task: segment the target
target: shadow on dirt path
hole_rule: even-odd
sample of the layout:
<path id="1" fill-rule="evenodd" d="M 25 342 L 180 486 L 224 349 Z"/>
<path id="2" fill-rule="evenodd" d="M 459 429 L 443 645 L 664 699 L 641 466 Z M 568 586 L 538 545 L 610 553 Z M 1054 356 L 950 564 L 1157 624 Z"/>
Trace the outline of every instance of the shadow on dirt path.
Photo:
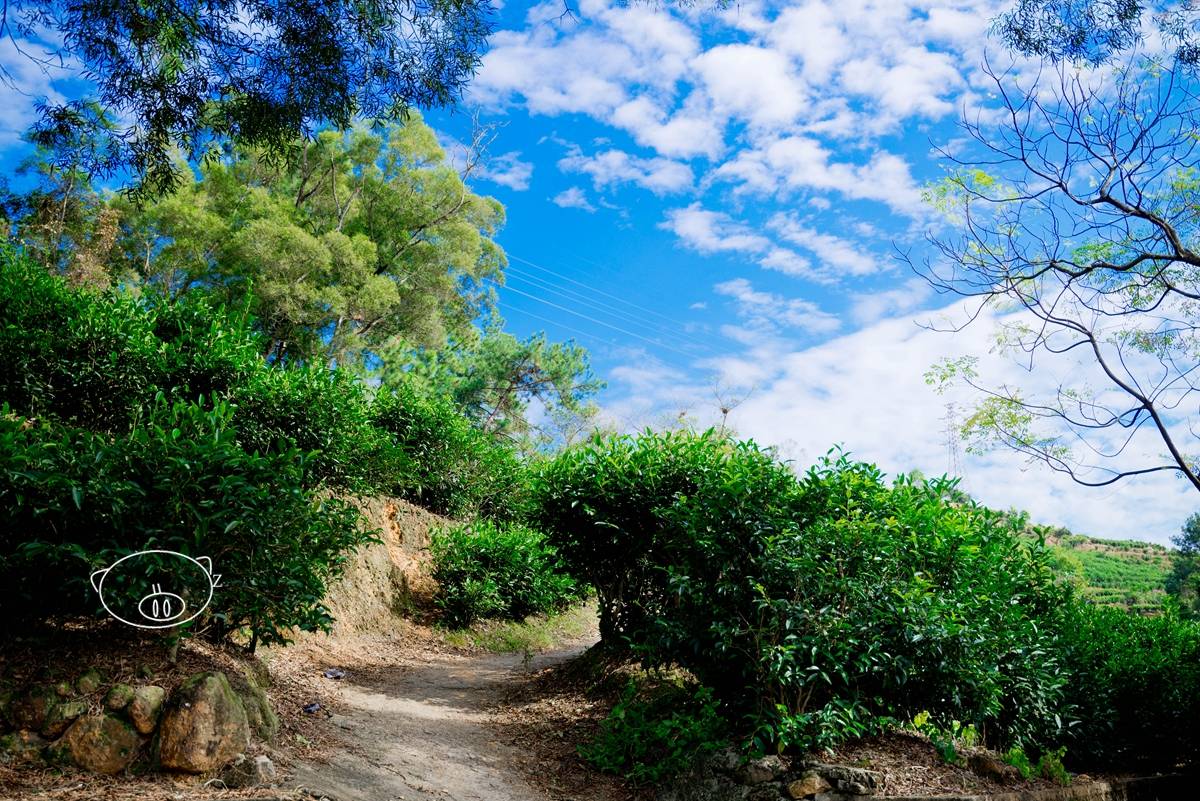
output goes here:
<path id="1" fill-rule="evenodd" d="M 341 686 L 344 713 L 330 719 L 347 745 L 330 757 L 328 763 L 299 763 L 291 785 L 332 801 L 547 801 L 547 796 L 524 779 L 521 764 L 533 761 L 532 755 L 496 740 L 495 732 L 487 726 L 487 710 L 501 698 L 520 674 L 574 658 L 594 643 L 589 639 L 566 644 L 555 650 L 525 659 L 521 654 L 471 655 L 431 654 L 421 661 L 378 670 L 357 679 L 352 673 Z"/>

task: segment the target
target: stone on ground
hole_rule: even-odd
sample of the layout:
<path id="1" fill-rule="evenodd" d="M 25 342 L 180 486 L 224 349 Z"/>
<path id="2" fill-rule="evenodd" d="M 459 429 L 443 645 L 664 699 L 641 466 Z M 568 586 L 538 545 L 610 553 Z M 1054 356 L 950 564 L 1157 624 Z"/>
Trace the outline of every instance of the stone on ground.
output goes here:
<path id="1" fill-rule="evenodd" d="M 165 710 L 159 730 L 159 756 L 162 767 L 192 773 L 205 773 L 219 770 L 247 749 L 250 731 L 246 711 L 223 673 L 207 672 L 188 678 L 173 692 Z"/>

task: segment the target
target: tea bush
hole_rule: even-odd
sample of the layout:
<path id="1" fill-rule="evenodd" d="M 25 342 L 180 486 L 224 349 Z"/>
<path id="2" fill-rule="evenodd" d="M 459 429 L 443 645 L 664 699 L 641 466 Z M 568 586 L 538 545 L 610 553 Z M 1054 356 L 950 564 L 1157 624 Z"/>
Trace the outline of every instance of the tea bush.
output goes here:
<path id="1" fill-rule="evenodd" d="M 509 520 L 521 515 L 525 503 L 526 472 L 514 449 L 478 430 L 446 400 L 422 395 L 405 382 L 380 390 L 370 410 L 371 423 L 387 438 L 388 448 L 378 456 L 385 465 L 378 488 L 412 501 L 440 514 L 456 517 L 474 515 Z"/>
<path id="2" fill-rule="evenodd" d="M 318 498 L 303 490 L 304 456 L 292 447 L 267 454 L 246 453 L 235 440 L 229 405 L 217 402 L 210 407 L 180 401 L 153 406 L 142 424 L 121 435 L 100 434 L 50 421 L 32 421 L 5 410 L 0 425 L 0 606 L 14 615 L 10 623 L 101 614 L 99 601 L 89 584 L 89 573 L 135 551 L 154 548 L 210 557 L 223 578 L 209 611 L 214 636 L 222 637 L 245 626 L 253 644 L 284 641 L 288 629 L 317 630 L 331 622 L 322 601 L 328 581 L 338 573 L 346 552 L 369 538 L 356 510 L 343 500 Z"/>
<path id="3" fill-rule="evenodd" d="M 594 585 L 617 624 L 614 629 L 651 663 L 676 663 L 688 669 L 737 716 L 747 715 L 760 748 L 815 747 L 878 730 L 881 725 L 928 709 L 941 725 L 957 719 L 975 725 L 996 743 L 1043 741 L 1058 735 L 1067 671 L 1054 654 L 1053 632 L 1041 623 L 1065 598 L 1043 549 L 1019 539 L 1016 523 L 969 502 L 952 502 L 952 482 L 902 479 L 890 487 L 877 469 L 839 456 L 822 462 L 800 479 L 753 443 L 735 443 L 711 433 L 656 434 L 600 439 L 558 456 L 539 473 L 534 485 L 538 521 L 579 578 Z"/>
<path id="4" fill-rule="evenodd" d="M 500 524 L 490 521 L 477 521 L 470 524 L 449 527 L 435 531 L 431 543 L 432 576 L 438 584 L 437 604 L 443 613 L 443 622 L 450 627 L 464 627 L 481 618 L 501 618 L 520 621 L 533 614 L 560 611 L 581 595 L 578 585 L 564 570 L 556 554 L 539 532 L 519 524 Z"/>
<path id="5" fill-rule="evenodd" d="M 1200 624 L 1182 619 L 1171 609 L 1156 617 L 1135 616 L 1118 609 L 1078 604 L 1064 608 L 1059 633 L 1063 658 L 1072 677 L 1065 690 L 1075 724 L 1066 731 L 1067 760 L 1089 769 L 1128 765 L 1142 770 L 1167 769 L 1200 761 Z"/>
<path id="6" fill-rule="evenodd" d="M 639 785 L 658 784 L 701 762 L 704 757 L 728 743 L 729 729 L 710 690 L 702 687 L 669 685 L 645 692 L 634 682 L 630 682 L 619 701 L 604 720 L 594 740 L 580 748 L 580 754 L 598 770 L 621 775 Z"/>
<path id="7" fill-rule="evenodd" d="M 0 246 L 0 398 L 4 410 L 0 433 L 0 607 L 20 622 L 102 614 L 87 575 L 130 552 L 156 547 L 211 556 L 225 578 L 204 625 L 211 635 L 222 638 L 244 627 L 254 643 L 279 641 L 289 628 L 320 629 L 330 622 L 321 597 L 349 551 L 368 537 L 357 515 L 335 492 L 395 489 L 414 500 L 454 514 L 516 514 L 522 502 L 522 468 L 514 452 L 471 428 L 452 408 L 419 397 L 389 393 L 373 401 L 362 383 L 343 371 L 266 362 L 246 313 L 221 308 L 196 291 L 175 302 L 70 287 L 8 246 Z"/>

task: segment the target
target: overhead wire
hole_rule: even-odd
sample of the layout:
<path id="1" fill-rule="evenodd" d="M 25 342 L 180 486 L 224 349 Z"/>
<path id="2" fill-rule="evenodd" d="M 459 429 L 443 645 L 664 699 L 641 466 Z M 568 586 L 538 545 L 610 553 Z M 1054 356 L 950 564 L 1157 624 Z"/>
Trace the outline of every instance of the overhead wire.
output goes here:
<path id="1" fill-rule="evenodd" d="M 601 315 L 610 315 L 627 324 L 643 328 L 657 336 L 669 338 L 680 344 L 704 350 L 716 351 L 711 344 L 681 331 L 667 327 L 661 323 L 649 321 L 622 310 L 613 305 L 598 301 L 584 294 L 523 273 L 519 270 L 509 267 L 506 271 L 506 286 L 511 285 L 510 281 L 526 282 L 538 290 L 550 293 L 573 303 L 580 304 Z"/>

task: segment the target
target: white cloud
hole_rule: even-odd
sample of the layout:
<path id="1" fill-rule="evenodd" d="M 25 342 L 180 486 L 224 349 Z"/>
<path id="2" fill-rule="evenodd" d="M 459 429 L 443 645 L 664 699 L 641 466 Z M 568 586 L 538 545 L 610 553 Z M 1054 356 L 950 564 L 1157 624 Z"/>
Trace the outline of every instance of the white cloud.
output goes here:
<path id="1" fill-rule="evenodd" d="M 727 213 L 705 210 L 696 202 L 687 207 L 668 211 L 667 219 L 658 226 L 672 232 L 691 248 L 705 254 L 724 252 L 760 253 L 773 247 L 769 238 L 753 231 L 743 224 L 732 219 Z"/>
<path id="2" fill-rule="evenodd" d="M 843 444 L 855 458 L 874 462 L 893 475 L 917 468 L 929 476 L 946 473 L 949 463 L 944 421 L 948 401 L 966 409 L 978 396 L 960 391 L 941 397 L 923 381 L 923 373 L 940 358 L 971 354 L 980 357 L 980 370 L 989 384 L 1011 383 L 1034 391 L 1051 389 L 1067 375 L 1077 382 L 1091 375 L 1090 365 L 1069 362 L 1043 363 L 1034 374 L 990 352 L 993 318 L 985 317 L 959 334 L 951 335 L 921 328 L 914 320 L 941 316 L 943 311 L 935 310 L 918 315 L 908 314 L 881 320 L 860 330 L 810 347 L 781 349 L 778 339 L 768 347 L 748 338 L 746 351 L 710 361 L 722 382 L 743 387 L 753 384 L 756 390 L 730 416 L 738 433 L 764 444 L 777 444 L 802 467 L 812 463 L 834 444 Z M 1027 509 L 1035 522 L 1065 525 L 1078 533 L 1111 538 L 1131 537 L 1165 543 L 1196 506 L 1194 489 L 1163 474 L 1123 481 L 1105 488 L 1085 488 L 1039 464 L 1027 464 L 1018 454 L 1000 450 L 983 456 L 964 454 L 966 489 L 990 507 Z M 629 411 L 661 409 L 657 393 L 678 393 L 680 384 L 665 383 L 628 388 L 631 395 L 621 400 L 633 429 L 642 421 Z M 1155 459 L 1162 446 L 1149 435 L 1129 450 L 1129 457 Z M 697 410 L 715 420 L 715 409 L 705 407 Z M 960 305 L 945 310 L 957 316 Z M 690 387 L 703 383 L 691 378 Z"/>
<path id="3" fill-rule="evenodd" d="M 71 78 L 72 70 L 57 67 L 57 61 L 42 66 L 35 59 L 45 58 L 45 48 L 35 42 L 13 38 L 6 35 L 0 39 L 0 110 L 0 148 L 15 145 L 37 118 L 36 104 L 39 99 L 61 104 L 66 99 L 54 84 L 56 80 Z"/>
<path id="4" fill-rule="evenodd" d="M 578 187 L 571 187 L 552 197 L 552 202 L 561 207 L 566 208 L 576 208 L 590 213 L 595 212 L 595 208 L 588 200 L 583 190 Z"/>
<path id="5" fill-rule="evenodd" d="M 808 94 L 798 76 L 793 73 L 790 60 L 778 51 L 746 44 L 730 44 L 712 47 L 692 62 L 712 105 L 720 112 L 746 121 L 752 125 L 767 128 L 775 128 L 793 123 L 809 103 Z"/>
<path id="6" fill-rule="evenodd" d="M 482 166 L 479 177 L 518 191 L 523 191 L 529 188 L 534 168 L 532 163 L 521 160 L 519 151 L 511 151 L 498 156 L 489 158 Z"/>
<path id="7" fill-rule="evenodd" d="M 734 182 L 739 190 L 764 195 L 774 195 L 786 189 L 799 190 L 803 189 L 837 193 L 848 199 L 878 201 L 907 216 L 915 217 L 924 212 L 919 190 L 905 159 L 885 151 L 876 151 L 865 164 L 833 161 L 831 151 L 815 138 L 804 136 L 785 136 L 748 150 L 744 150 L 711 173 L 715 180 Z"/>
<path id="8" fill-rule="evenodd" d="M 751 282 L 743 277 L 714 285 L 714 291 L 721 295 L 731 297 L 736 301 L 738 314 L 751 328 L 760 333 L 773 332 L 782 328 L 795 328 L 808 333 L 825 334 L 836 330 L 842 325 L 836 316 L 823 311 L 813 302 L 796 298 L 785 298 L 777 294 L 755 290 Z"/>
<path id="9" fill-rule="evenodd" d="M 836 236 L 818 231 L 802 223 L 793 216 L 780 213 L 768 220 L 768 225 L 787 241 L 813 253 L 819 263 L 818 272 L 827 274 L 861 276 L 881 271 L 889 265 L 877 256 L 862 252 L 856 244 Z"/>
<path id="10" fill-rule="evenodd" d="M 871 293 L 861 293 L 853 296 L 851 316 L 854 321 L 860 324 L 868 324 L 876 322 L 888 316 L 909 311 L 923 304 L 933 292 L 930 284 L 922 278 L 914 277 L 897 288 Z"/>
<path id="11" fill-rule="evenodd" d="M 660 157 L 644 158 L 633 156 L 621 150 L 612 149 L 586 156 L 577 148 L 558 162 L 559 168 L 565 172 L 588 174 L 598 190 L 625 183 L 631 183 L 657 194 L 676 193 L 690 188 L 695 181 L 691 168 L 685 164 Z"/>

